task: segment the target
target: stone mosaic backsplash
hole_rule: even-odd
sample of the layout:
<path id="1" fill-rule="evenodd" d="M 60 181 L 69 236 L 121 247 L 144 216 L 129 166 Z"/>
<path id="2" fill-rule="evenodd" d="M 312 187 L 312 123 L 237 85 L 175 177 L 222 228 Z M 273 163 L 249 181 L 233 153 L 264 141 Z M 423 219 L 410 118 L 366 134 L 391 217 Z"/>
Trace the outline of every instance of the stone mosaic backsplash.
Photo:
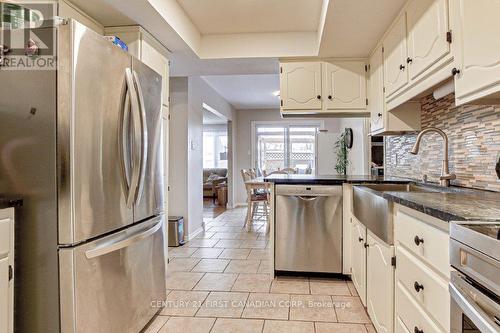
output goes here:
<path id="1" fill-rule="evenodd" d="M 490 190 L 500 192 L 500 183 L 495 168 L 500 155 L 500 105 L 472 105 L 455 107 L 454 100 L 454 93 L 437 100 L 431 95 L 422 98 L 422 128 L 435 127 L 442 129 L 449 136 L 449 147 L 450 171 L 456 174 L 458 178 L 451 183 L 458 186 Z M 386 174 L 392 176 L 398 176 L 421 180 L 423 175 L 427 173 L 429 181 L 438 182 L 441 171 L 443 151 L 442 140 L 438 134 L 430 133 L 425 136 L 421 142 L 420 151 L 417 156 L 411 155 L 410 151 L 416 139 L 416 134 L 396 136 L 389 136 L 385 138 Z"/>

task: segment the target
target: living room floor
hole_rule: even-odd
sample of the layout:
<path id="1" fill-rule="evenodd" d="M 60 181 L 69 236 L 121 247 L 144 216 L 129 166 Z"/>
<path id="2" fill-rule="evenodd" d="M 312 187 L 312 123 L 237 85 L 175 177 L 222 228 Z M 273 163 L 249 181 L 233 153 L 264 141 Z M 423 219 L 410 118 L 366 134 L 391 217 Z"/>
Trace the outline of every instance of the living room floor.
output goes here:
<path id="1" fill-rule="evenodd" d="M 179 332 L 200 333 L 277 333 L 281 332 L 294 333 L 323 333 L 332 332 L 371 333 L 375 331 L 359 298 L 351 281 L 333 278 L 278 277 L 271 281 L 269 262 L 269 238 L 265 231 L 265 222 L 256 222 L 249 233 L 243 227 L 247 208 L 239 208 L 227 211 L 208 222 L 206 232 L 181 247 L 169 248 L 170 263 L 168 267 L 167 282 L 168 292 L 165 307 L 144 332 L 151 333 L 175 333 Z"/>
<path id="2" fill-rule="evenodd" d="M 226 211 L 226 208 L 222 206 L 218 205 L 218 202 L 212 198 L 204 197 L 203 200 L 203 216 L 204 220 L 209 219 L 213 219 L 217 217 L 221 214 Z"/>

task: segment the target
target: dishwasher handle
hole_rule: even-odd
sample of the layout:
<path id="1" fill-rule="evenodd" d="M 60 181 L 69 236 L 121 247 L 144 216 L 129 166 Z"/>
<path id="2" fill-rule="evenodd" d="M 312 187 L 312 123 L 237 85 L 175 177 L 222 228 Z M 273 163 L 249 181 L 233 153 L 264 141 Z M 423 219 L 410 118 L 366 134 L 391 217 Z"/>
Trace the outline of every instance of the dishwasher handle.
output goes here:
<path id="1" fill-rule="evenodd" d="M 343 196 L 342 186 L 324 186 L 318 185 L 314 186 L 300 185 L 277 185 L 275 188 L 275 194 L 281 196 L 290 196 L 306 198 L 313 197 Z"/>
<path id="2" fill-rule="evenodd" d="M 295 196 L 298 198 L 304 201 L 314 201 L 320 197 L 321 196 L 304 196 L 298 195 L 300 196 Z"/>

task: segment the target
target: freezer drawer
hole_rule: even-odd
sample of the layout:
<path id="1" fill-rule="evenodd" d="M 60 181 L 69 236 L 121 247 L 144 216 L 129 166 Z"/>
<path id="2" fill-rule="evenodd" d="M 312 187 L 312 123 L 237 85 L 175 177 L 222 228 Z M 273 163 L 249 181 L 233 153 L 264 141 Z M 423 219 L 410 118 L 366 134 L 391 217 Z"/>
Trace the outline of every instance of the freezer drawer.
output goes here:
<path id="1" fill-rule="evenodd" d="M 334 273 L 342 273 L 342 186 L 304 186 L 278 185 L 276 189 L 275 238 L 275 270 L 280 271 Z"/>
<path id="2" fill-rule="evenodd" d="M 149 220 L 93 242 L 70 248 L 64 248 L 59 251 L 60 263 L 61 333 L 74 332 L 110 333 L 117 332 L 139 332 L 159 309 L 153 306 L 160 301 L 164 301 L 166 296 L 164 249 L 163 215 Z"/>

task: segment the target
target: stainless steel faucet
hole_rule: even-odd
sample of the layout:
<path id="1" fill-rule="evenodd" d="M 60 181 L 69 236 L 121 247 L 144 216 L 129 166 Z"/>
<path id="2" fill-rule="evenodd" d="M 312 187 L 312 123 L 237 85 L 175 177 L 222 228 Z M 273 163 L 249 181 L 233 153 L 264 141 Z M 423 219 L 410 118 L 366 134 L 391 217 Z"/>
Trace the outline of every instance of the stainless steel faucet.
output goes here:
<path id="1" fill-rule="evenodd" d="M 450 187 L 450 180 L 456 179 L 456 174 L 450 174 L 449 170 L 448 149 L 448 138 L 445 132 L 437 128 L 430 127 L 421 131 L 418 135 L 415 144 L 411 150 L 411 154 L 416 155 L 418 154 L 422 137 L 427 133 L 431 132 L 435 132 L 439 134 L 443 139 L 443 155 L 442 170 L 440 178 L 440 185 L 444 187 Z"/>

